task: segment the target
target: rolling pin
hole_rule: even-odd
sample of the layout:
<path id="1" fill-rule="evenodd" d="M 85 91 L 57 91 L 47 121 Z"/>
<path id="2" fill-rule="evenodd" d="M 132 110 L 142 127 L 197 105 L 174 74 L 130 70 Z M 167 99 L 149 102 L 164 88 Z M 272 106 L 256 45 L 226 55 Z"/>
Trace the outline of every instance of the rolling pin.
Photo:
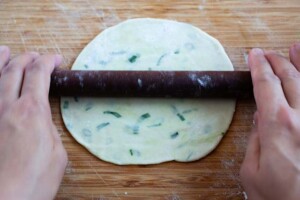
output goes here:
<path id="1" fill-rule="evenodd" d="M 56 69 L 51 76 L 50 96 L 79 96 L 102 97 L 145 97 L 149 98 L 153 97 L 180 98 L 249 98 L 253 97 L 251 76 L 249 71 L 81 71 Z"/>

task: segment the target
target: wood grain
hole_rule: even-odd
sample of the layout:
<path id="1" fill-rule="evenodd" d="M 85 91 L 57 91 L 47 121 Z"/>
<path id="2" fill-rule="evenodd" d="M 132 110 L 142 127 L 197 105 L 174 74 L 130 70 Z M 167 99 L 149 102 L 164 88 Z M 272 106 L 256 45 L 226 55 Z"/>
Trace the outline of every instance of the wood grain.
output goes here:
<path id="1" fill-rule="evenodd" d="M 128 0 L 60 0 L 42 1 L 0 0 L 0 44 L 11 46 L 13 55 L 26 51 L 38 51 L 42 53 L 61 53 L 65 58 L 63 68 L 69 68 L 84 46 L 100 32 L 109 27 L 129 18 L 145 17 L 164 18 L 190 23 L 202 29 L 219 40 L 224 46 L 236 69 L 241 70 L 247 70 L 246 65 L 247 52 L 250 48 L 257 47 L 276 50 L 287 55 L 289 45 L 300 40 L 300 0 L 281 1 L 277 0 L 248 0 L 240 1 L 234 0 L 214 1 L 204 0 L 180 0 L 176 1 L 168 0 L 155 0 L 151 1 L 143 0 L 132 1 Z M 204 159 L 191 163 L 182 163 L 170 162 L 158 165 L 144 166 L 118 166 L 101 161 L 93 156 L 73 139 L 65 128 L 61 118 L 59 107 L 59 99 L 53 98 L 51 102 L 54 122 L 57 126 L 69 156 L 69 163 L 56 199 L 210 199 L 243 199 L 243 192 L 238 173 L 244 154 L 248 137 L 252 124 L 252 115 L 255 110 L 255 105 L 253 100 L 238 101 L 234 118 L 227 134 L 217 149 Z"/>

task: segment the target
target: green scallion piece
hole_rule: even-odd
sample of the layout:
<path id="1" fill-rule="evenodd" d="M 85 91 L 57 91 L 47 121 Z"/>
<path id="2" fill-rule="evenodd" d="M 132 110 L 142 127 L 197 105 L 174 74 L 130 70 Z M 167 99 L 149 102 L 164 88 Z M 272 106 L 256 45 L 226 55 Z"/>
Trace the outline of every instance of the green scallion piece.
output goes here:
<path id="1" fill-rule="evenodd" d="M 111 123 L 108 122 L 103 123 L 99 124 L 96 128 L 98 131 L 107 126 Z"/>
<path id="2" fill-rule="evenodd" d="M 190 109 L 182 111 L 182 114 L 186 114 L 194 111 L 198 111 L 197 110 L 195 107 L 194 109 Z"/>
<path id="3" fill-rule="evenodd" d="M 165 54 L 161 55 L 157 62 L 156 66 L 159 66 L 161 63 L 163 59 L 167 54 L 166 52 Z"/>
<path id="4" fill-rule="evenodd" d="M 144 113 L 146 114 L 141 115 L 138 120 L 138 122 L 141 122 L 146 119 L 151 117 L 152 116 L 148 113 Z"/>
<path id="5" fill-rule="evenodd" d="M 81 130 L 83 131 L 82 132 L 83 136 L 88 137 L 89 137 L 93 134 L 92 133 L 89 129 L 85 128 Z"/>
<path id="6" fill-rule="evenodd" d="M 88 110 L 92 109 L 92 105 L 87 105 L 85 109 L 85 111 L 89 111 Z"/>
<path id="7" fill-rule="evenodd" d="M 162 123 L 158 123 L 156 124 L 155 124 L 147 126 L 147 127 L 152 128 L 153 127 L 157 127 L 162 125 Z"/>
<path id="8" fill-rule="evenodd" d="M 150 117 L 150 114 L 148 113 L 146 113 L 141 116 L 141 117 L 145 119 Z"/>
<path id="9" fill-rule="evenodd" d="M 129 148 L 129 152 L 131 156 L 140 156 L 141 154 L 138 150 L 130 149 Z"/>
<path id="10" fill-rule="evenodd" d="M 69 101 L 64 101 L 63 104 L 63 109 L 68 109 L 69 107 Z"/>
<path id="11" fill-rule="evenodd" d="M 137 135 L 139 132 L 139 126 L 135 126 L 131 129 L 133 130 L 133 134 Z"/>
<path id="12" fill-rule="evenodd" d="M 141 56 L 137 54 L 135 55 L 133 55 L 127 60 L 131 63 L 137 62 L 135 61 Z"/>
<path id="13" fill-rule="evenodd" d="M 74 96 L 74 100 L 75 102 L 79 102 L 79 98 L 76 96 Z"/>
<path id="14" fill-rule="evenodd" d="M 112 111 L 104 111 L 103 114 L 110 114 L 116 117 L 117 118 L 121 118 L 122 117 L 119 113 Z"/>
<path id="15" fill-rule="evenodd" d="M 129 151 L 131 156 L 133 156 L 133 150 L 131 148 Z"/>
<path id="16" fill-rule="evenodd" d="M 171 139 L 175 139 L 179 134 L 180 133 L 176 132 L 170 135 Z"/>
<path id="17" fill-rule="evenodd" d="M 178 116 L 181 121 L 185 121 L 185 119 L 183 115 L 179 113 L 175 114 Z"/>

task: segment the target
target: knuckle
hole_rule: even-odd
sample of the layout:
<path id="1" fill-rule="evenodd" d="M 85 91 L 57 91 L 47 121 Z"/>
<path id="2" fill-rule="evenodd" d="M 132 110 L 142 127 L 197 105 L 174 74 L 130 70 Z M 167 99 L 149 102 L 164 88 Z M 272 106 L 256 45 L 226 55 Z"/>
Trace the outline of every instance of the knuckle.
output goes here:
<path id="1" fill-rule="evenodd" d="M 281 83 L 279 78 L 275 75 L 270 73 L 263 73 L 254 77 L 254 82 L 265 83 L 272 83 L 279 84 Z"/>
<path id="2" fill-rule="evenodd" d="M 11 65 L 8 65 L 3 68 L 1 73 L 2 75 L 12 73 L 22 73 L 24 69 L 18 65 L 13 64 L 9 64 Z"/>
<path id="3" fill-rule="evenodd" d="M 295 115 L 293 111 L 289 108 L 282 106 L 281 106 L 278 111 L 277 116 L 278 124 L 286 129 L 290 131 L 294 131 L 298 129 L 299 129 L 299 123 L 297 121 L 298 118 Z"/>
<path id="4" fill-rule="evenodd" d="M 45 69 L 46 69 L 48 68 L 43 66 L 48 65 L 50 65 L 48 64 L 53 62 L 51 62 L 52 60 L 52 59 L 50 55 L 43 55 L 41 56 L 35 60 L 34 64 L 33 65 L 38 68 Z"/>
<path id="5" fill-rule="evenodd" d="M 28 112 L 35 113 L 39 112 L 44 113 L 49 112 L 49 109 L 46 103 L 40 99 L 38 99 L 30 95 L 23 95 L 21 99 L 21 107 L 23 108 L 24 112 Z"/>
<path id="6" fill-rule="evenodd" d="M 27 67 L 26 66 L 26 71 L 32 71 L 30 72 L 35 71 L 42 71 L 46 69 L 41 66 L 43 66 L 43 62 L 39 59 L 37 60 L 32 64 Z"/>
<path id="7" fill-rule="evenodd" d="M 35 98 L 34 100 L 31 96 L 27 95 L 25 95 L 27 96 L 23 95 L 21 101 L 21 106 L 26 110 L 31 109 L 37 107 L 35 106 L 36 104 Z"/>
<path id="8" fill-rule="evenodd" d="M 35 57 L 35 54 L 28 52 L 30 53 L 25 53 L 17 56 L 10 61 L 8 65 L 3 68 L 1 74 L 10 73 L 19 72 L 23 72 L 25 67 L 29 64 L 33 62 Z"/>
<path id="9" fill-rule="evenodd" d="M 299 80 L 300 78 L 300 73 L 296 72 L 294 69 L 288 68 L 286 69 L 285 69 L 281 71 L 280 70 L 280 74 L 279 72 L 281 78 L 285 80 L 288 79 L 286 80 L 294 79 Z"/>

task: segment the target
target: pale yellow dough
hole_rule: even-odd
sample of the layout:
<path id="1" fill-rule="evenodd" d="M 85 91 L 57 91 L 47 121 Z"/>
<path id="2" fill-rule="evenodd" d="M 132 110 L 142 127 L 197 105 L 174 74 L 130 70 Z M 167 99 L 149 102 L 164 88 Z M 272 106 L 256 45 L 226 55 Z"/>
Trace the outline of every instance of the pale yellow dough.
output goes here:
<path id="1" fill-rule="evenodd" d="M 182 162 L 194 161 L 203 157 L 215 148 L 229 127 L 235 108 L 235 100 L 210 100 L 188 99 L 138 99 L 88 98 L 61 98 L 61 105 L 62 114 L 65 125 L 75 139 L 92 153 L 103 160 L 121 165 L 128 164 L 154 164 L 174 160 Z M 73 65 L 72 70 L 220 70 L 233 70 L 233 66 L 220 43 L 215 39 L 199 29 L 191 25 L 174 21 L 146 18 L 148 19 L 134 19 L 125 21 L 102 32 L 84 48 Z M 143 80 L 139 79 L 137 81 L 143 88 Z M 205 84 L 205 80 L 196 80 L 201 84 Z"/>

